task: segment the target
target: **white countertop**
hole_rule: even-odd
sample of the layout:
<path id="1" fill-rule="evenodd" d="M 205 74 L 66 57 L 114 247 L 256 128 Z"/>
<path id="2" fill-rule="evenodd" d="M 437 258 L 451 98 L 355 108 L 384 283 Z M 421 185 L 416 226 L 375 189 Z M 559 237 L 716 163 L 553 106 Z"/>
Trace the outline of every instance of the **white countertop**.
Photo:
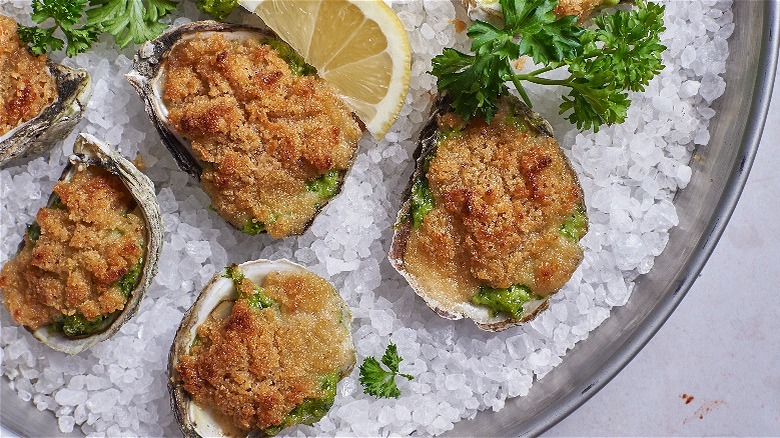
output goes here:
<path id="1" fill-rule="evenodd" d="M 546 436 L 780 436 L 780 264 L 780 140 L 780 74 L 775 79 L 773 97 L 761 142 L 748 180 L 735 211 L 714 252 L 690 291 L 666 323 L 642 351 L 607 385 L 574 413 L 547 432 Z"/>

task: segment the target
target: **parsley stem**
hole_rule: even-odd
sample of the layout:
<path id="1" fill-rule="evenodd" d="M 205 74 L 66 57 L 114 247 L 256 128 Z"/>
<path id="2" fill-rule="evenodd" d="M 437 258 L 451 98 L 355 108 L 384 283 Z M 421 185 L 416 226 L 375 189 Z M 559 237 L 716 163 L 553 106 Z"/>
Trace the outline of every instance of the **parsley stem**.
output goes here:
<path id="1" fill-rule="evenodd" d="M 549 66 L 545 66 L 529 73 L 526 75 L 533 76 L 537 76 L 540 74 L 557 69 L 560 67 Z"/>
<path id="2" fill-rule="evenodd" d="M 517 75 L 513 75 L 513 83 L 516 80 L 523 80 L 534 83 L 542 85 L 556 85 L 567 86 L 572 87 L 571 78 L 563 79 L 551 79 L 540 77 L 534 75 L 528 74 L 519 74 Z"/>
<path id="3" fill-rule="evenodd" d="M 532 103 L 525 89 L 515 74 L 511 74 L 511 79 L 517 90 L 521 96 L 528 107 L 532 109 Z"/>

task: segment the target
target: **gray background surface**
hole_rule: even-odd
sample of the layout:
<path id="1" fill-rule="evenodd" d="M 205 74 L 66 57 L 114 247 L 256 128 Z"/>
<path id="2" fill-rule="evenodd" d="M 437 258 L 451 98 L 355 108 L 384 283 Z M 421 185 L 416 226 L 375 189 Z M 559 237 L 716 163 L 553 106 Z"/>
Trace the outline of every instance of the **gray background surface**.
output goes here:
<path id="1" fill-rule="evenodd" d="M 547 432 L 545 436 L 780 436 L 780 279 L 780 119 L 780 74 L 775 79 L 772 99 L 762 139 L 747 183 L 734 213 L 714 252 L 694 285 L 667 322 L 642 351 L 603 389 L 571 415 Z M 682 394 L 694 397 L 688 404 Z"/>

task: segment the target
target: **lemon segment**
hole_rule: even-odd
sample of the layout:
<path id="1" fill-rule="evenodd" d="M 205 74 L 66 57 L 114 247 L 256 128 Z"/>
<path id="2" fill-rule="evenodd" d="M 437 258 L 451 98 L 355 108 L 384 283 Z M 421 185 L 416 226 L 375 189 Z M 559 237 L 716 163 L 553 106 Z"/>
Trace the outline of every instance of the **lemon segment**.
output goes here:
<path id="1" fill-rule="evenodd" d="M 377 139 L 381 139 L 395 121 L 403 105 L 409 86 L 411 55 L 410 46 L 406 32 L 397 16 L 382 0 L 239 0 L 239 4 L 262 19 L 268 27 L 300 54 L 308 63 L 316 68 L 320 77 L 336 88 L 345 102 L 365 124 L 368 131 Z"/>

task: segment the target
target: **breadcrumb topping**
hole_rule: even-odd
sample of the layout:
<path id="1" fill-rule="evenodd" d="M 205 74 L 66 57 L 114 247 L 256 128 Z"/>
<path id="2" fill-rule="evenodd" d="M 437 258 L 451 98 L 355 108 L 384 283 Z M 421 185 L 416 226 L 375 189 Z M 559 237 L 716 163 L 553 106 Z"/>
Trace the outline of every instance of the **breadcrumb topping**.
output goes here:
<path id="1" fill-rule="evenodd" d="M 127 300 L 116 283 L 142 259 L 146 237 L 145 224 L 133 198 L 118 176 L 96 167 L 91 166 L 77 172 L 69 182 L 57 182 L 53 191 L 61 199 L 61 204 L 42 208 L 37 212 L 36 221 L 41 230 L 37 240 L 28 232 L 21 252 L 3 267 L 0 278 L 4 304 L 16 322 L 33 329 L 52 323 L 61 316 L 80 313 L 89 320 L 123 309 Z"/>
<path id="2" fill-rule="evenodd" d="M 41 113 L 44 108 L 52 104 L 57 96 L 56 84 L 47 67 L 47 59 L 45 55 L 36 56 L 29 52 L 26 45 L 21 41 L 17 33 L 18 25 L 13 19 L 0 15 L 0 135 L 5 134 L 17 126 L 32 119 Z"/>
<path id="3" fill-rule="evenodd" d="M 247 221 L 261 222 L 274 238 L 300 234 L 313 218 L 322 200 L 314 192 L 307 190 L 306 184 L 331 171 L 344 171 L 350 166 L 362 132 L 353 115 L 328 84 L 316 76 L 296 76 L 274 49 L 255 40 L 233 41 L 217 32 L 207 37 L 185 40 L 174 46 L 168 58 L 163 100 L 170 112 L 167 117 L 176 131 L 191 141 L 195 156 L 204 163 L 202 185 L 217 212 L 239 228 Z"/>
<path id="4" fill-rule="evenodd" d="M 324 397 L 318 379 L 329 373 L 346 370 L 353 360 L 349 330 L 343 324 L 342 301 L 331 285 L 325 280 L 312 273 L 302 272 L 278 271 L 267 274 L 262 285 L 262 291 L 279 305 L 260 309 L 250 307 L 246 299 L 237 299 L 228 318 L 222 319 L 210 318 L 197 329 L 197 341 L 188 354 L 179 359 L 177 370 L 185 388 L 199 405 L 213 407 L 243 432 L 280 425 L 288 414 L 304 400 Z M 240 284 L 243 294 L 249 294 L 256 286 L 246 277 Z"/>
<path id="5" fill-rule="evenodd" d="M 426 174 L 434 200 L 434 207 L 418 229 L 411 229 L 404 256 L 404 263 L 408 271 L 419 280 L 437 301 L 450 304 L 469 300 L 481 285 L 504 289 L 515 284 L 528 286 L 535 295 L 546 296 L 562 287 L 574 272 L 582 257 L 582 250 L 577 243 L 562 236 L 560 230 L 563 223 L 582 202 L 581 192 L 574 174 L 554 138 L 542 136 L 516 113 L 505 98 L 493 122 L 489 126 L 481 119 L 473 119 L 466 125 L 456 116 L 448 114 L 440 118 L 440 129 L 453 131 L 440 140 Z"/>

